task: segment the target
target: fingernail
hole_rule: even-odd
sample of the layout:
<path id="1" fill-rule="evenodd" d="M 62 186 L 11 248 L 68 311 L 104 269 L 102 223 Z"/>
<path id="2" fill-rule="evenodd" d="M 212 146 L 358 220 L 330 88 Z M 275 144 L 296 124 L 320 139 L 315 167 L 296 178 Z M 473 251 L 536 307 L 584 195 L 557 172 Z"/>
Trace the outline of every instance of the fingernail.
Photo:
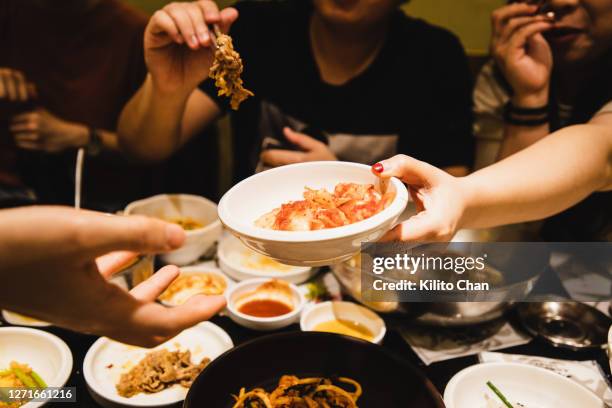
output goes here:
<path id="1" fill-rule="evenodd" d="M 185 239 L 185 233 L 183 229 L 179 225 L 173 224 L 168 224 L 166 227 L 166 241 L 168 245 L 172 248 L 176 248 L 180 247 L 183 243 Z"/>
<path id="2" fill-rule="evenodd" d="M 191 36 L 190 41 L 193 46 L 197 46 L 198 44 L 198 40 L 195 34 Z"/>
<path id="3" fill-rule="evenodd" d="M 380 174 L 381 173 L 384 171 L 384 168 L 382 164 L 381 163 L 377 163 L 373 165 L 372 168 L 375 172 Z"/>
<path id="4" fill-rule="evenodd" d="M 200 41 L 203 45 L 204 44 L 208 41 L 209 37 L 209 34 L 206 32 L 202 32 L 198 35 L 200 36 Z"/>

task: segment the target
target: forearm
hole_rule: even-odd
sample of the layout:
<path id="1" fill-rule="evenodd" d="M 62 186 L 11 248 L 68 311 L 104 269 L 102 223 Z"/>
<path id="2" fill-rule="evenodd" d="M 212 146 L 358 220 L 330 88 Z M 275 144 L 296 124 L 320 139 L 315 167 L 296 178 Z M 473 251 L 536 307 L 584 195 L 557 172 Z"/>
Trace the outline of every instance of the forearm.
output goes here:
<path id="1" fill-rule="evenodd" d="M 510 156 L 528 147 L 545 137 L 549 134 L 550 128 L 548 123 L 536 126 L 523 126 L 505 123 L 504 126 L 503 138 L 497 158 L 498 161 Z"/>
<path id="2" fill-rule="evenodd" d="M 152 161 L 163 160 L 173 153 L 181 144 L 181 123 L 189 95 L 184 93 L 164 94 L 155 87 L 150 74 L 141 88 L 127 104 L 120 117 L 118 129 L 118 142 L 120 149 L 129 155 L 142 160 Z"/>
<path id="3" fill-rule="evenodd" d="M 566 128 L 544 139 L 530 147 L 500 162 L 459 180 L 466 207 L 459 227 L 466 228 L 481 228 L 540 219 L 553 215 L 577 203 L 593 192 L 608 189 L 612 186 L 612 127 L 590 124 Z"/>

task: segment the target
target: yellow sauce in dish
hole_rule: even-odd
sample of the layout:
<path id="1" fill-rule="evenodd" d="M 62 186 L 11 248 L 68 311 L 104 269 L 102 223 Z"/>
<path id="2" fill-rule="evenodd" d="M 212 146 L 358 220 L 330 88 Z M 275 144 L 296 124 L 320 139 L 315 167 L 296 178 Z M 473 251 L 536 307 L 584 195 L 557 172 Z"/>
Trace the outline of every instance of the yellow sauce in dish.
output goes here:
<path id="1" fill-rule="evenodd" d="M 205 223 L 200 222 L 189 217 L 184 217 L 170 218 L 166 219 L 166 221 L 176 224 L 182 227 L 184 230 L 188 231 L 203 228 Z"/>
<path id="2" fill-rule="evenodd" d="M 328 332 L 356 337 L 368 341 L 373 341 L 374 335 L 368 328 L 361 324 L 353 321 L 342 319 L 336 319 L 321 323 L 315 326 L 313 330 L 317 331 Z"/>

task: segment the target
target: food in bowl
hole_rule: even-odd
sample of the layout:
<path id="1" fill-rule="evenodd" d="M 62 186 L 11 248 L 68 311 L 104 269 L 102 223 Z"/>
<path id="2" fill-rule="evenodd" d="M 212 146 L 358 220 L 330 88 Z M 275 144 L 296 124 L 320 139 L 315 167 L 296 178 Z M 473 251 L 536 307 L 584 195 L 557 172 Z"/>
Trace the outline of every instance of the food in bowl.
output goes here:
<path id="1" fill-rule="evenodd" d="M 241 254 L 240 265 L 246 268 L 258 270 L 262 272 L 272 273 L 275 272 L 288 272 L 296 268 L 291 266 L 282 264 L 271 258 L 260 254 L 246 247 L 244 247 Z"/>
<path id="2" fill-rule="evenodd" d="M 205 357 L 198 365 L 191 362 L 191 353 L 189 350 L 183 351 L 169 351 L 166 349 L 159 349 L 146 354 L 144 358 L 135 366 L 127 372 L 122 374 L 119 381 L 116 385 L 117 393 L 123 397 L 129 398 L 141 393 L 146 393 L 150 394 L 159 392 L 178 384 L 183 387 L 189 388 L 195 379 L 211 360 Z"/>
<path id="3" fill-rule="evenodd" d="M 184 230 L 189 231 L 198 229 L 203 228 L 205 224 L 190 217 L 184 216 L 180 216 L 182 217 L 166 218 L 164 220 L 181 226 Z"/>
<path id="4" fill-rule="evenodd" d="M 280 379 L 276 388 L 269 393 L 262 388 L 255 388 L 247 392 L 245 388 L 241 388 L 239 394 L 234 397 L 236 401 L 232 408 L 300 408 L 304 407 L 311 408 L 325 408 L 329 407 L 346 408 L 357 408 L 357 401 L 362 393 L 362 388 L 359 382 L 345 377 L 339 377 L 333 381 L 329 378 L 315 377 L 301 379 L 292 375 L 283 375 Z M 353 389 L 345 390 L 347 385 Z"/>
<path id="5" fill-rule="evenodd" d="M 214 273 L 203 273 L 195 273 L 183 274 L 172 283 L 159 297 L 160 300 L 173 305 L 179 305 L 183 304 L 190 298 L 197 295 L 222 295 L 227 288 L 227 282 L 221 275 Z"/>
<path id="6" fill-rule="evenodd" d="M 45 389 L 47 385 L 40 375 L 35 372 L 29 365 L 12 361 L 7 369 L 0 369 L 0 388 L 40 388 Z M 23 400 L 7 402 L 0 401 L 0 408 L 16 408 L 20 407 L 28 402 L 27 398 Z"/>
<path id="7" fill-rule="evenodd" d="M 264 318 L 282 316 L 292 312 L 295 307 L 293 303 L 293 294 L 291 288 L 288 283 L 278 280 L 272 280 L 262 284 L 253 291 L 242 294 L 235 302 L 235 307 L 239 312 L 250 316 Z"/>
<path id="8" fill-rule="evenodd" d="M 356 337 L 368 341 L 373 341 L 374 335 L 366 326 L 355 321 L 344 319 L 333 319 L 318 324 L 314 326 L 313 330 L 316 331 L 328 332 Z"/>
<path id="9" fill-rule="evenodd" d="M 307 188 L 303 195 L 304 200 L 288 202 L 257 219 L 254 225 L 264 228 L 285 231 L 308 231 L 340 227 L 362 221 L 384 210 L 393 200 L 395 196 L 394 192 L 381 193 L 373 184 L 340 183 L 335 186 L 333 194 L 324 188 L 318 190 Z"/>

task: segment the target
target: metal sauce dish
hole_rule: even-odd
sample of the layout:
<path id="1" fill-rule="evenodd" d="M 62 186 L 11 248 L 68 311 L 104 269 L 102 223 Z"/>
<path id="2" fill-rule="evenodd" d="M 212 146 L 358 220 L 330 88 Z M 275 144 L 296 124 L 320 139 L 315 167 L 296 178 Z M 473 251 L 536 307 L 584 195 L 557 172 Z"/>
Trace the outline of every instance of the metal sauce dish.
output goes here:
<path id="1" fill-rule="evenodd" d="M 517 308 L 518 314 L 522 324 L 531 334 L 546 341 L 554 346 L 568 348 L 572 350 L 579 350 L 604 347 L 607 343 L 608 330 L 612 324 L 612 319 L 596 309 L 583 303 L 567 301 L 557 302 L 520 303 Z"/>

